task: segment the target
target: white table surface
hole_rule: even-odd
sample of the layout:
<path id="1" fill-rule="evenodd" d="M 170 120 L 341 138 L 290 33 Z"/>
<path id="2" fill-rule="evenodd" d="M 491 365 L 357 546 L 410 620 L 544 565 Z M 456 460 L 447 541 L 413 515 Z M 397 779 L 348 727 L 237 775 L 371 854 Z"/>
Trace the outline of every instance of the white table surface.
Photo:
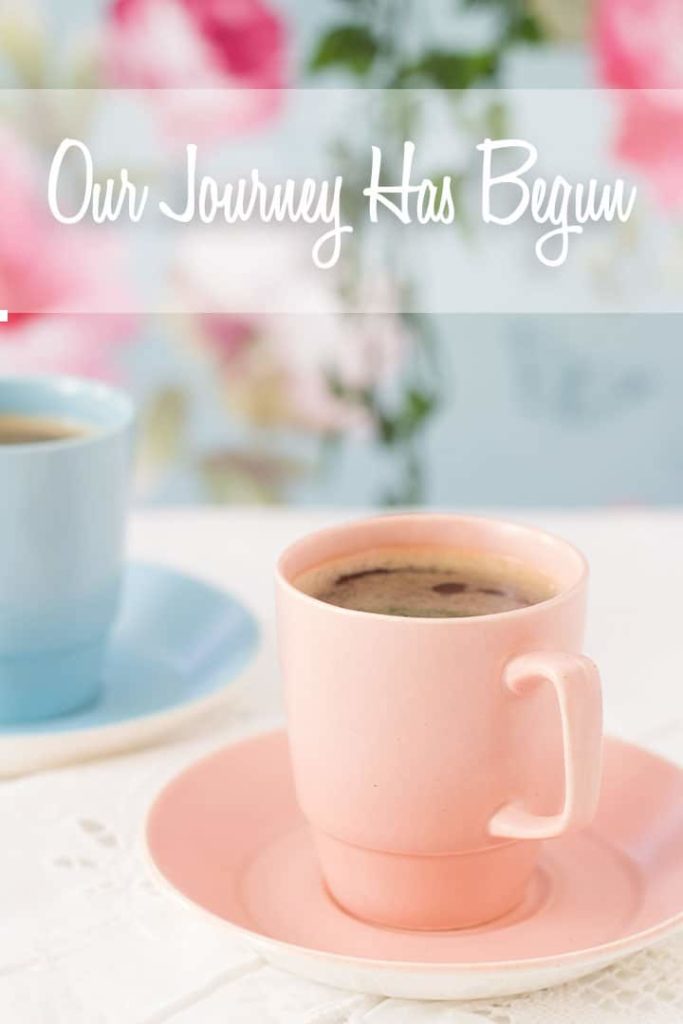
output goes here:
<path id="1" fill-rule="evenodd" d="M 590 978 L 547 992 L 489 1003 L 423 1004 L 351 994 L 290 976 L 269 967 L 218 924 L 181 905 L 151 879 L 142 855 L 141 827 L 148 804 L 164 781 L 204 752 L 282 720 L 275 656 L 272 567 L 278 552 L 295 537 L 350 513 L 243 509 L 239 510 L 155 510 L 134 515 L 130 532 L 131 556 L 182 568 L 233 590 L 256 612 L 264 627 L 264 645 L 240 703 L 193 725 L 158 748 L 0 783 L 0 1024 L 316 1024 L 453 1024 L 490 1020 L 497 1024 L 588 1024 L 592 1022 L 683 1023 L 683 940 L 676 938 Z M 560 513 L 529 510 L 517 517 L 560 532 L 587 552 L 593 571 L 587 650 L 603 672 L 606 728 L 683 763 L 683 512 L 624 511 Z"/>

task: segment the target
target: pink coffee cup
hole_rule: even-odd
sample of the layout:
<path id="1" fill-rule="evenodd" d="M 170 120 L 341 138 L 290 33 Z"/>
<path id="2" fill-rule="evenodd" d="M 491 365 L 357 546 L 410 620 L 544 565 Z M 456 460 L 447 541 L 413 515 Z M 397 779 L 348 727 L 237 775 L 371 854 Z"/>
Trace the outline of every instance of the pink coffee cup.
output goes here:
<path id="1" fill-rule="evenodd" d="M 587 565 L 582 555 L 568 543 L 540 530 L 501 521 L 464 516 L 419 514 L 381 517 L 322 530 L 291 545 L 280 558 L 277 575 L 279 646 L 285 686 L 291 754 L 299 803 L 311 827 L 325 882 L 337 902 L 355 917 L 413 930 L 472 927 L 503 915 L 523 899 L 543 841 L 589 824 L 597 803 L 601 766 L 601 694 L 597 669 L 581 652 L 586 607 Z M 554 579 L 557 595 L 541 603 L 513 611 L 467 618 L 400 617 L 342 609 L 306 595 L 291 584 L 298 575 L 324 562 L 379 547 L 445 545 L 516 558 Z"/>

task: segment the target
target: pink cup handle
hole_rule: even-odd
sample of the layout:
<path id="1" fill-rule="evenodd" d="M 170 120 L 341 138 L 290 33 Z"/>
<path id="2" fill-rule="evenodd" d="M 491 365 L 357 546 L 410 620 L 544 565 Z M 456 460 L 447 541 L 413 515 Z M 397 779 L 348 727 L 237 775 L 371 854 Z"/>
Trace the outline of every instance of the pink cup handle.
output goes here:
<path id="1" fill-rule="evenodd" d="M 532 652 L 515 658 L 506 665 L 503 682 L 515 694 L 522 695 L 530 689 L 546 681 L 553 685 L 558 701 L 562 725 L 565 787 L 564 806 L 559 814 L 547 816 L 534 814 L 525 809 L 520 802 L 512 802 L 501 807 L 489 821 L 489 833 L 494 836 L 523 839 L 547 839 L 586 826 L 594 816 L 600 788 L 602 719 L 601 694 L 599 675 L 593 662 L 581 655 L 551 652 Z"/>

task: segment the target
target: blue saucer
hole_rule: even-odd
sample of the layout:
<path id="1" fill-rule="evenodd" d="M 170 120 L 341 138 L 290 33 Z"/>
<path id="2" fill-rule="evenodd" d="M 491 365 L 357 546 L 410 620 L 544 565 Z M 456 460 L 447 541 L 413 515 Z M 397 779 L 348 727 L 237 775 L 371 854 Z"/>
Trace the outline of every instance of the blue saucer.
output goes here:
<path id="1" fill-rule="evenodd" d="M 172 725 L 228 694 L 255 654 L 258 646 L 259 630 L 253 616 L 235 597 L 217 588 L 176 571 L 152 564 L 133 564 L 127 569 L 121 611 L 111 639 L 106 663 L 103 693 L 94 704 L 60 717 L 18 725 L 0 725 L 0 775 L 98 754 L 123 749 L 152 739 Z"/>

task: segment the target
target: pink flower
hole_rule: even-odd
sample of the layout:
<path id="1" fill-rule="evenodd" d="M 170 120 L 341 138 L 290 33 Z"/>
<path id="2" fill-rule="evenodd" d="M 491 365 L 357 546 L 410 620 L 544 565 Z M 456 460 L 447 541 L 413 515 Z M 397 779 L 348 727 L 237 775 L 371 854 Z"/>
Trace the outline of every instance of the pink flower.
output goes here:
<path id="1" fill-rule="evenodd" d="M 346 392 L 390 386 L 404 366 L 411 339 L 396 311 L 395 297 L 375 285 L 365 307 L 386 312 L 349 315 L 337 289 L 340 282 L 329 272 L 319 271 L 310 260 L 310 240 L 305 233 L 282 229 L 275 232 L 250 228 L 207 236 L 199 232 L 191 235 L 180 250 L 175 281 L 182 309 L 225 310 L 194 317 L 195 341 L 211 356 L 233 412 L 255 426 L 287 427 L 312 433 L 345 432 L 367 435 L 373 430 L 372 414 L 361 404 L 335 392 L 333 381 Z M 281 312 L 286 308 L 311 310 L 303 313 Z"/>
<path id="2" fill-rule="evenodd" d="M 112 85 L 129 88 L 175 90 L 157 98 L 157 109 L 164 131 L 174 142 L 208 142 L 263 125 L 280 109 L 280 92 L 285 82 L 285 32 L 283 20 L 262 0 L 112 0 L 104 58 L 106 78 Z"/>
<path id="3" fill-rule="evenodd" d="M 628 163 L 641 169 L 652 184 L 661 203 L 668 208 L 683 205 L 683 94 L 655 92 L 639 90 L 625 94 L 620 127 L 615 148 L 618 157 Z"/>
<path id="4" fill-rule="evenodd" d="M 220 374 L 232 411 L 255 426 L 286 427 L 315 434 L 344 432 L 365 436 L 373 429 L 370 412 L 357 402 L 334 391 L 333 382 L 349 392 L 389 385 L 400 370 L 409 342 L 396 317 L 389 314 L 352 315 L 335 314 L 253 314 L 247 334 L 244 316 L 218 315 L 201 317 L 200 342 L 210 353 Z M 238 348 L 224 346 L 225 338 L 233 334 L 235 320 L 241 340 Z"/>
<path id="5" fill-rule="evenodd" d="M 10 310 L 9 323 L 0 324 L 0 373 L 60 370 L 99 376 L 111 376 L 116 372 L 112 357 L 117 344 L 128 338 L 134 324 L 129 316 L 97 315 L 97 309 L 125 308 L 125 294 L 116 263 L 117 254 L 106 235 L 95 229 L 70 228 L 68 239 L 49 213 L 39 192 L 30 155 L 7 129 L 0 129 L 0 307 Z"/>
<path id="6" fill-rule="evenodd" d="M 678 0 L 600 0 L 597 8 L 596 23 L 598 54 L 602 80 L 610 87 L 622 89 L 683 89 L 683 4 Z"/>
<path id="7" fill-rule="evenodd" d="M 604 83 L 613 88 L 632 91 L 621 95 L 622 118 L 616 145 L 616 156 L 639 168 L 651 182 L 660 200 L 667 206 L 683 203 L 683 25 L 683 4 L 678 0 L 600 0 L 596 17 L 596 40 L 600 74 Z M 652 90 L 681 90 L 667 92 Z"/>

